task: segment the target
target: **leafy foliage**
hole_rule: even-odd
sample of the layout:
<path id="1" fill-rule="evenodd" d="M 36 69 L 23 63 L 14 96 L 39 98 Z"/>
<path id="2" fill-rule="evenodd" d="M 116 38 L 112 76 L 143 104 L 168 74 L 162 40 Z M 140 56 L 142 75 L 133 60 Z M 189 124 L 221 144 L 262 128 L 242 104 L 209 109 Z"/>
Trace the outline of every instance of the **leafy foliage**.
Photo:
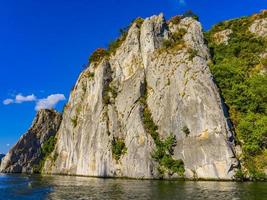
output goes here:
<path id="1" fill-rule="evenodd" d="M 196 20 L 199 21 L 199 17 L 194 13 L 193 12 L 192 10 L 190 10 L 186 11 L 183 15 L 183 17 L 191 17 Z"/>
<path id="2" fill-rule="evenodd" d="M 176 137 L 172 134 L 165 139 L 158 144 L 157 143 L 157 148 L 153 151 L 152 156 L 152 158 L 158 162 L 160 166 L 159 165 L 160 170 L 159 171 L 165 173 L 163 172 L 167 169 L 169 174 L 177 173 L 178 174 L 182 176 L 184 173 L 184 164 L 182 160 L 174 160 L 172 156 L 174 152 L 173 148 L 176 146 Z"/>
<path id="3" fill-rule="evenodd" d="M 230 116 L 237 134 L 237 138 L 242 146 L 245 165 L 248 170 L 250 175 L 256 179 L 258 177 L 262 177 L 262 171 L 267 165 L 259 167 L 255 161 L 258 156 L 261 156 L 267 147 L 267 78 L 266 73 L 261 73 L 262 70 L 266 68 L 267 61 L 259 56 L 267 49 L 267 42 L 266 38 L 258 37 L 249 32 L 249 28 L 255 18 L 265 16 L 261 14 L 259 16 L 245 17 L 220 23 L 212 28 L 206 35 L 208 41 L 212 56 L 213 63 L 209 66 L 212 72 L 229 109 Z M 213 40 L 213 36 L 216 32 L 230 28 L 233 31 L 227 44 L 216 44 Z"/>
<path id="4" fill-rule="evenodd" d="M 78 122 L 78 116 L 76 115 L 75 117 L 71 118 L 71 121 L 74 128 L 77 126 Z"/>
<path id="5" fill-rule="evenodd" d="M 177 15 L 177 16 L 172 17 L 168 22 L 176 25 L 179 24 L 182 19 L 182 16 Z"/>
<path id="6" fill-rule="evenodd" d="M 95 75 L 95 73 L 94 72 L 90 72 L 89 74 L 88 72 L 88 77 L 89 79 L 93 79 Z"/>
<path id="7" fill-rule="evenodd" d="M 41 173 L 42 170 L 44 165 L 45 161 L 47 158 L 53 151 L 55 147 L 57 139 L 56 136 L 50 136 L 43 144 L 41 148 L 41 155 L 42 159 L 39 162 L 39 163 L 34 166 L 33 172 L 36 173 Z"/>
<path id="8" fill-rule="evenodd" d="M 47 141 L 46 140 L 42 146 L 41 151 L 41 152 L 44 157 L 46 157 L 50 155 L 54 149 L 56 142 L 56 138 L 55 136 L 51 136 Z"/>
<path id="9" fill-rule="evenodd" d="M 153 139 L 156 145 L 156 148 L 151 155 L 153 159 L 159 163 L 159 167 L 158 169 L 159 173 L 163 175 L 166 170 L 171 175 L 175 173 L 176 173 L 182 176 L 184 173 L 184 164 L 182 160 L 175 160 L 172 156 L 174 152 L 173 148 L 176 146 L 176 139 L 175 135 L 171 134 L 165 140 L 161 140 L 158 131 L 158 127 L 154 122 L 151 113 L 148 108 L 146 101 L 147 97 L 147 88 L 144 95 L 140 100 L 140 102 L 144 108 L 143 115 L 143 119 L 144 127 L 147 133 L 149 133 Z M 145 84 L 145 89 L 146 87 L 146 82 Z"/>
<path id="10" fill-rule="evenodd" d="M 181 47 L 183 47 L 184 43 L 183 37 L 187 32 L 187 30 L 183 28 L 180 28 L 178 31 L 171 34 L 169 39 L 168 40 L 164 40 L 163 43 L 163 48 L 166 49 Z"/>
<path id="11" fill-rule="evenodd" d="M 112 143 L 112 152 L 114 159 L 118 161 L 120 159 L 121 155 L 125 154 L 127 151 L 127 149 L 125 144 L 123 140 L 118 138 L 113 138 Z"/>
<path id="12" fill-rule="evenodd" d="M 240 169 L 238 169 L 235 174 L 234 178 L 236 179 L 234 180 L 240 181 L 244 181 L 245 180 L 245 176 L 244 172 Z"/>
<path id="13" fill-rule="evenodd" d="M 89 58 L 89 62 L 92 63 L 94 63 L 92 62 L 98 63 L 103 57 L 108 56 L 108 51 L 103 48 L 99 48 L 95 50 Z"/>
<path id="14" fill-rule="evenodd" d="M 191 60 L 192 61 L 194 57 L 196 57 L 198 55 L 198 51 L 195 49 L 189 48 L 188 50 L 189 56 L 189 60 Z"/>

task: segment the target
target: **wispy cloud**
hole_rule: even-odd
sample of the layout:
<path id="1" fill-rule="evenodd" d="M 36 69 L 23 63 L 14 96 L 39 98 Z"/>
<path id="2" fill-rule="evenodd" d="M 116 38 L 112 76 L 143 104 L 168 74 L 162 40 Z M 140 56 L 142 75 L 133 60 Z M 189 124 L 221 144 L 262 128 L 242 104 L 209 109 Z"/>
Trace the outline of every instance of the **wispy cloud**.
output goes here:
<path id="1" fill-rule="evenodd" d="M 17 95 L 16 95 L 15 99 L 15 103 L 19 103 L 28 102 L 36 101 L 37 99 L 35 95 L 34 94 L 26 96 L 21 95 L 23 94 L 19 94 Z"/>
<path id="2" fill-rule="evenodd" d="M 41 109 L 50 109 L 55 107 L 57 103 L 61 101 L 66 100 L 65 96 L 62 94 L 55 94 L 48 96 L 49 97 L 43 99 L 39 99 L 36 104 L 35 109 L 37 111 Z"/>
<path id="3" fill-rule="evenodd" d="M 15 104 L 19 104 L 27 102 L 34 102 L 36 103 L 35 110 L 37 111 L 41 109 L 49 109 L 54 108 L 57 104 L 57 103 L 61 101 L 66 100 L 65 96 L 62 94 L 52 94 L 45 98 L 38 99 L 34 94 L 29 95 L 25 96 L 20 93 L 16 95 L 14 99 L 9 98 L 4 100 L 3 103 L 5 105 Z"/>
<path id="4" fill-rule="evenodd" d="M 17 94 L 14 99 L 9 98 L 4 100 L 3 103 L 5 105 L 13 104 L 14 103 L 18 104 L 26 102 L 30 102 L 35 101 L 37 100 L 36 96 L 32 94 L 33 95 L 24 96 L 21 94 Z"/>
<path id="5" fill-rule="evenodd" d="M 177 0 L 179 1 L 179 5 L 184 5 L 182 6 L 186 5 L 186 1 L 184 0 Z"/>
<path id="6" fill-rule="evenodd" d="M 5 99 L 3 102 L 4 105 L 8 105 L 14 103 L 14 100 L 12 99 Z"/>

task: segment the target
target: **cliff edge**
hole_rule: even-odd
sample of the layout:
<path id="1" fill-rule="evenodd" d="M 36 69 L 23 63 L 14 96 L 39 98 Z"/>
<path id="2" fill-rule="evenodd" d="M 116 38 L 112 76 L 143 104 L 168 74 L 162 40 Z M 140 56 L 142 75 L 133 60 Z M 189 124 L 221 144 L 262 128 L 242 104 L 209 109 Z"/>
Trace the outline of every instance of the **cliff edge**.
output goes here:
<path id="1" fill-rule="evenodd" d="M 31 173 L 38 172 L 41 168 L 42 163 L 48 153 L 52 152 L 46 152 L 53 148 L 53 141 L 55 137 L 57 131 L 60 125 L 62 117 L 61 114 L 53 110 L 40 110 L 37 114 L 33 122 L 31 127 L 19 140 L 11 149 L 7 154 L 2 160 L 0 168 L 0 171 L 4 173 Z"/>
<path id="2" fill-rule="evenodd" d="M 216 179 L 232 179 L 238 164 L 235 154 L 234 143 L 234 138 L 225 117 L 224 106 L 208 66 L 210 55 L 204 40 L 201 24 L 192 17 L 176 16 L 167 22 L 161 14 L 144 19 L 139 18 L 133 22 L 129 28 L 115 43 L 111 44 L 108 50 L 98 49 L 90 58 L 90 66 L 81 73 L 65 108 L 62 122 L 57 135 L 57 140 L 54 151 L 46 161 L 43 169 L 43 173 L 78 175 L 105 177 L 158 178 L 174 178 L 178 177 Z"/>

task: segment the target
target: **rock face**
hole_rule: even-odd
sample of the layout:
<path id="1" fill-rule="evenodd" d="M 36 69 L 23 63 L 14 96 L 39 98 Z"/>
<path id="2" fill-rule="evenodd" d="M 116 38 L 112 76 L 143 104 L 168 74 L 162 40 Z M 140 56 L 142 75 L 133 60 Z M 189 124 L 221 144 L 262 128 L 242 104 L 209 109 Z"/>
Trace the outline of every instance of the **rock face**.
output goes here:
<path id="1" fill-rule="evenodd" d="M 33 122 L 31 127 L 19 140 L 15 145 L 2 160 L 1 166 L 0 167 L 0 171 L 6 173 L 33 173 L 34 166 L 39 164 L 40 160 L 43 159 L 41 152 L 41 148 L 45 141 L 47 141 L 50 137 L 55 135 L 60 125 L 62 119 L 61 114 L 55 111 L 51 110 L 40 110 L 37 114 Z"/>
<path id="2" fill-rule="evenodd" d="M 250 29 L 250 32 L 254 33 L 259 36 L 264 37 L 266 37 L 267 35 L 267 18 L 262 18 L 264 19 L 259 19 L 254 21 L 254 23 L 250 26 L 249 31 Z"/>
<path id="3" fill-rule="evenodd" d="M 223 44 L 227 45 L 228 43 L 229 38 L 230 40 L 230 35 L 234 32 L 230 29 L 226 29 L 226 30 L 221 31 L 214 34 L 213 38 L 215 43 L 218 44 Z"/>
<path id="4" fill-rule="evenodd" d="M 185 177 L 191 178 L 195 177 L 202 178 L 229 179 L 233 177 L 237 161 L 235 157 L 232 134 L 229 130 L 224 113 L 224 106 L 207 64 L 209 57 L 208 49 L 204 42 L 201 24 L 192 18 L 184 18 L 178 23 L 166 22 L 163 15 L 149 17 L 140 25 L 133 23 L 128 32 L 126 39 L 114 53 L 98 62 L 91 63 L 89 67 L 82 72 L 72 92 L 68 103 L 65 108 L 62 122 L 57 135 L 58 139 L 53 155 L 57 155 L 55 160 L 47 159 L 44 168 L 43 172 L 50 173 L 107 177 L 159 178 L 158 163 L 151 156 L 156 147 L 155 142 L 144 126 L 144 104 L 141 100 L 145 96 L 145 103 L 158 130 L 159 135 L 162 140 L 174 133 L 177 142 L 173 147 L 173 159 L 182 159 L 185 169 Z M 115 139 L 119 139 L 125 143 L 125 151 L 116 159 L 113 150 Z M 171 48 L 166 47 L 166 43 L 176 36 L 182 30 L 187 32 L 182 36 L 182 43 Z M 164 174 L 166 178 L 177 177 L 177 174 Z"/>

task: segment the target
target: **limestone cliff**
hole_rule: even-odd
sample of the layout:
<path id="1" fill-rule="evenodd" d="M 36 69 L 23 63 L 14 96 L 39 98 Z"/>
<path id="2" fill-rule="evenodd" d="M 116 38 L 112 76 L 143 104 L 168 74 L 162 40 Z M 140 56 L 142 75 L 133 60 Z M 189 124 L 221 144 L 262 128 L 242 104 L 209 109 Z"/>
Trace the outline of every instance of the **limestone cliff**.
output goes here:
<path id="1" fill-rule="evenodd" d="M 42 150 L 42 148 L 49 138 L 54 137 L 58 129 L 62 119 L 61 114 L 55 111 L 51 110 L 40 110 L 37 114 L 33 122 L 31 127 L 19 140 L 15 145 L 7 154 L 3 159 L 0 167 L 0 171 L 6 173 L 33 173 L 35 169 L 34 168 L 38 166 L 44 157 Z"/>
<path id="2" fill-rule="evenodd" d="M 142 20 L 136 20 L 130 27 L 124 38 L 113 52 L 103 53 L 102 58 L 93 60 L 88 68 L 81 73 L 65 108 L 62 122 L 57 135 L 58 139 L 53 153 L 45 162 L 43 173 L 53 173 L 107 177 L 157 178 L 162 177 L 169 178 L 181 176 L 184 172 L 185 177 L 196 178 L 231 179 L 238 164 L 234 150 L 233 137 L 226 120 L 222 101 L 208 66 L 209 52 L 204 41 L 201 24 L 191 17 L 178 17 L 166 22 L 162 14 Z"/>

